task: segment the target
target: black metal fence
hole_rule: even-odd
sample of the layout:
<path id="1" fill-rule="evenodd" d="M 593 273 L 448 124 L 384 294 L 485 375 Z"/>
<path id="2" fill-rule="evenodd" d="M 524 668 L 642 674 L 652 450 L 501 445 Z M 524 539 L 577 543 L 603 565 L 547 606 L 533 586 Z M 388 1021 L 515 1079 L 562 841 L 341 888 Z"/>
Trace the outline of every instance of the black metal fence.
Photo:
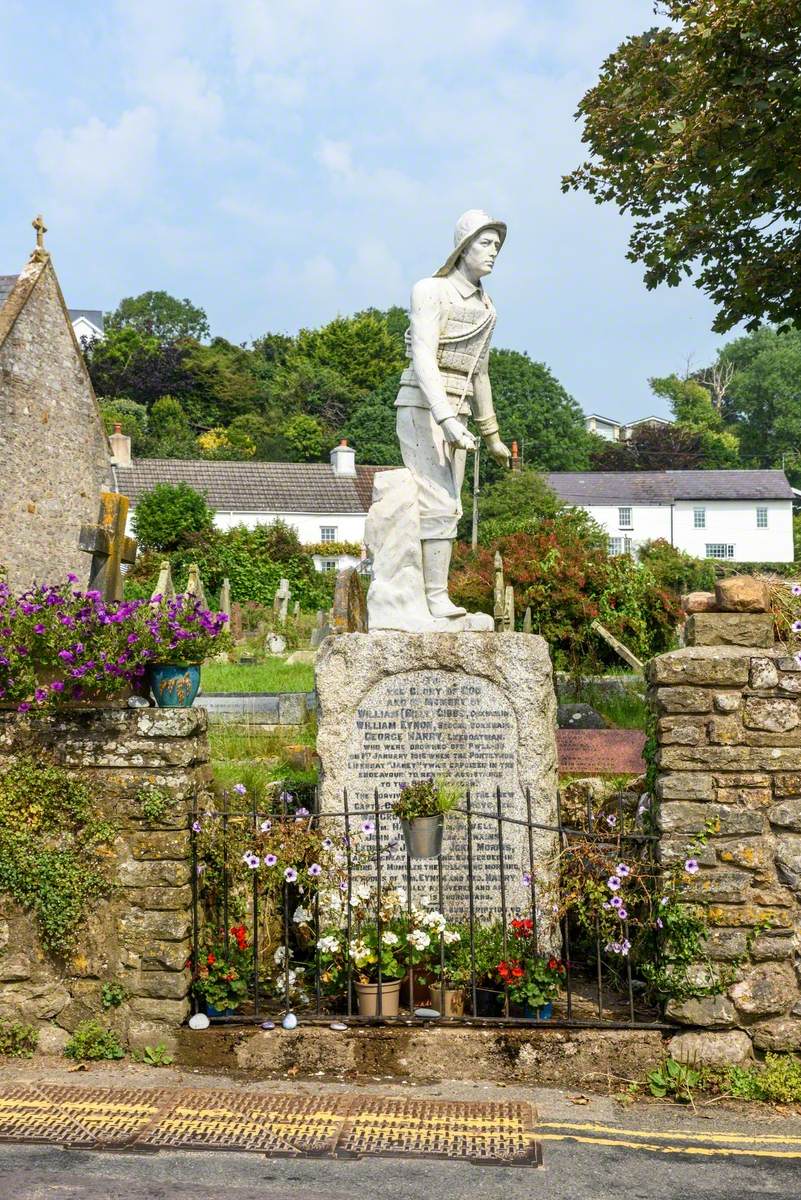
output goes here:
<path id="1" fill-rule="evenodd" d="M 559 799 L 555 825 L 534 821 L 530 794 L 524 817 L 507 815 L 499 788 L 492 804 L 474 802 L 470 792 L 446 821 L 461 821 L 460 837 L 432 860 L 410 858 L 388 803 L 376 794 L 371 808 L 354 807 L 345 793 L 340 810 L 323 812 L 284 790 L 268 810 L 243 795 L 223 793 L 216 809 L 190 813 L 193 907 L 193 1005 L 217 1023 L 265 1023 L 292 1013 L 302 1022 L 495 1024 L 664 1028 L 640 971 L 643 955 L 658 956 L 659 939 L 652 921 L 659 886 L 654 850 L 657 839 L 640 815 L 625 811 L 620 796 L 595 812 L 591 801 L 565 815 Z M 487 877 L 482 875 L 480 903 L 475 846 L 489 829 L 498 840 L 497 892 L 487 914 Z M 556 856 L 546 872 L 534 849 L 545 834 L 551 838 Z M 510 838 L 523 849 L 522 860 L 507 861 Z M 456 900 L 453 879 L 460 879 Z"/>

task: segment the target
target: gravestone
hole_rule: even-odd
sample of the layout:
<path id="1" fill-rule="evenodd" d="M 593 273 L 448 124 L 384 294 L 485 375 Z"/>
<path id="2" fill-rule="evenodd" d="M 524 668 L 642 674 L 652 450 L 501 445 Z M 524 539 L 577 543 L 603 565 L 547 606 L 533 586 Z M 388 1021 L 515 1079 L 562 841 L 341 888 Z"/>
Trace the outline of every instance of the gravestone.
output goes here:
<path id="1" fill-rule="evenodd" d="M 159 598 L 166 601 L 170 601 L 174 599 L 176 594 L 169 560 L 165 560 L 161 562 L 159 575 L 155 589 L 151 596 L 151 599 Z"/>
<path id="2" fill-rule="evenodd" d="M 646 739 L 645 733 L 637 730 L 611 729 L 558 729 L 556 735 L 560 774 L 614 775 L 619 774 L 641 774 L 647 769 L 643 755 Z"/>
<path id="3" fill-rule="evenodd" d="M 192 597 L 201 604 L 204 609 L 208 608 L 207 602 L 204 589 L 200 575 L 198 564 L 191 564 L 189 568 L 187 582 L 184 595 Z"/>
<path id="4" fill-rule="evenodd" d="M 337 574 L 334 598 L 330 616 L 331 630 L 335 633 L 358 632 L 367 632 L 367 604 L 356 568 L 347 568 Z"/>
<path id="5" fill-rule="evenodd" d="M 290 590 L 289 581 L 285 578 L 281 578 L 279 582 L 279 586 L 275 594 L 273 605 L 273 611 L 275 620 L 281 624 L 285 624 L 287 620 L 288 608 L 290 596 Z"/>
<path id="6" fill-rule="evenodd" d="M 229 620 L 229 628 L 231 617 L 231 592 L 230 581 L 226 576 L 222 583 L 220 593 L 220 612 L 228 616 Z"/>
<path id="7" fill-rule="evenodd" d="M 329 621 L 329 616 L 322 610 L 317 610 L 315 625 L 310 638 L 310 646 L 314 651 L 320 646 L 326 637 L 331 635 L 332 631 Z"/>
<path id="8" fill-rule="evenodd" d="M 373 815 L 378 794 L 383 848 L 398 843 L 381 857 L 383 882 L 406 885 L 406 859 L 397 819 L 388 811 L 403 785 L 441 772 L 471 789 L 475 916 L 485 922 L 500 917 L 501 846 L 495 789 L 499 789 L 502 815 L 526 821 L 528 789 L 533 821 L 541 825 L 556 825 L 555 700 L 547 645 L 541 637 L 510 633 L 403 633 L 386 631 L 329 638 L 318 653 L 316 677 L 320 723 L 317 744 L 322 766 L 320 801 L 322 813 L 342 811 L 345 788 L 355 823 Z M 447 819 L 443 859 L 446 914 L 455 920 L 468 918 L 467 821 L 451 814 Z M 510 824 L 503 827 L 504 880 L 509 914 L 529 915 L 532 897 L 523 877 L 531 865 L 527 826 Z M 536 878 L 543 905 L 555 873 L 556 833 L 536 828 L 532 834 Z M 436 859 L 414 863 L 412 887 L 415 896 L 437 897 Z M 539 914 L 543 932 L 550 926 L 550 905 Z"/>
<path id="9" fill-rule="evenodd" d="M 238 601 L 231 604 L 231 615 L 230 630 L 233 641 L 240 641 L 243 637 L 243 626 L 241 605 Z"/>
<path id="10" fill-rule="evenodd" d="M 79 549 L 92 555 L 88 589 L 99 591 L 105 601 L 118 601 L 123 599 L 123 580 L 120 568 L 123 563 L 130 565 L 136 561 L 137 541 L 125 535 L 125 530 L 129 504 L 128 498 L 117 493 L 101 492 L 98 523 L 81 527 L 79 538 Z"/>

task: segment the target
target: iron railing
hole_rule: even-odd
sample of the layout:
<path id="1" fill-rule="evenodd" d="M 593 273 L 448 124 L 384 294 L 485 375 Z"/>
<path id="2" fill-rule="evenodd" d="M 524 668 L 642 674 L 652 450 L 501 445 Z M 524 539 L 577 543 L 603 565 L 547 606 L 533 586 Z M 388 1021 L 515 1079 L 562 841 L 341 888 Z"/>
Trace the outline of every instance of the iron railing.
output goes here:
<path id="1" fill-rule="evenodd" d="M 611 953 L 598 919 L 591 935 L 570 907 L 559 902 L 562 875 L 572 856 L 586 856 L 593 848 L 605 851 L 610 861 L 628 856 L 657 888 L 656 836 L 624 813 L 620 796 L 602 818 L 588 799 L 585 810 L 565 824 L 560 797 L 555 825 L 533 820 L 531 795 L 526 793 L 524 818 L 506 815 L 500 787 L 491 808 L 476 806 L 468 789 L 463 805 L 447 816 L 464 822 L 460 843 L 432 860 L 414 862 L 404 850 L 399 856 L 397 822 L 376 791 L 372 807 L 354 808 L 345 792 L 340 809 L 319 812 L 315 798 L 308 811 L 283 790 L 275 806 L 265 811 L 254 801 L 223 792 L 217 808 L 195 808 L 189 815 L 192 867 L 193 1010 L 203 1009 L 202 983 L 211 942 L 218 941 L 215 966 L 245 953 L 246 967 L 237 967 L 247 986 L 234 1011 L 211 1011 L 211 1021 L 222 1024 L 259 1023 L 293 1012 L 302 1022 L 385 1023 L 431 1023 L 542 1026 L 543 1013 L 520 1010 L 511 997 L 515 979 L 488 978 L 479 961 L 479 944 L 489 925 L 479 912 L 475 850 L 478 829 L 491 827 L 497 836 L 499 865 L 493 931 L 503 962 L 516 961 L 518 953 L 551 956 L 561 965 L 561 986 L 548 1019 L 550 1027 L 667 1028 L 627 952 Z M 460 993 L 464 1010 L 446 1014 L 442 986 L 430 977 L 448 978 L 446 933 L 434 933 L 428 964 L 404 962 L 402 1003 L 396 1017 L 388 1000 L 398 980 L 386 978 L 379 961 L 375 964 L 376 1014 L 359 1015 L 354 990 L 360 972 L 351 950 L 357 929 L 353 898 L 371 889 L 369 918 L 380 945 L 388 923 L 382 915 L 383 900 L 402 876 L 407 930 L 422 893 L 430 887 L 432 862 L 439 915 L 461 926 L 462 968 L 460 987 L 447 989 Z M 298 825 L 322 835 L 338 830 L 342 848 L 337 880 L 324 873 L 301 893 L 291 878 L 267 893 L 262 871 L 241 868 L 242 846 L 258 836 L 266 821 L 276 830 Z M 319 948 L 330 890 L 339 888 L 343 902 L 340 931 L 343 953 L 334 985 Z M 538 893 L 542 864 L 537 861 L 534 842 L 544 834 L 552 837 L 561 864 L 554 877 L 558 900 L 544 914 Z M 523 869 L 504 860 L 511 834 L 525 850 Z M 448 880 L 460 876 L 463 895 L 456 912 Z M 356 855 L 354 835 L 366 824 L 373 827 Z M 620 921 L 621 945 L 629 945 L 629 921 Z M 518 929 L 527 922 L 527 946 L 519 946 Z M 244 953 L 238 945 L 244 927 L 247 943 Z M 298 905 L 306 916 L 298 923 Z"/>

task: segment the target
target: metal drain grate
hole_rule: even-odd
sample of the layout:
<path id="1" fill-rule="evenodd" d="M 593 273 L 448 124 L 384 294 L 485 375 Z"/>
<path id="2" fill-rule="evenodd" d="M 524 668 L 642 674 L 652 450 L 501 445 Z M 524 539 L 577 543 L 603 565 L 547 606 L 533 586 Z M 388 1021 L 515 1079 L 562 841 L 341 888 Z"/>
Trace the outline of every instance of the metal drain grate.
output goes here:
<path id="1" fill-rule="evenodd" d="M 331 1155 L 335 1151 L 339 1134 L 348 1112 L 347 1097 L 318 1098 L 286 1095 L 239 1094 L 232 1091 L 185 1092 L 140 1144 L 155 1147 L 169 1147 L 252 1150 L 274 1155 Z"/>
<path id="2" fill-rule="evenodd" d="M 0 1088 L 0 1141 L 18 1142 L 23 1141 L 44 1142 L 81 1147 L 95 1145 L 95 1138 L 41 1089 L 20 1085 Z"/>
<path id="3" fill-rule="evenodd" d="M 178 1093 L 173 1089 L 138 1089 L 116 1088 L 90 1090 L 68 1086 L 43 1085 L 37 1090 L 49 1099 L 56 1110 L 70 1118 L 98 1142 L 107 1145 L 129 1144 L 135 1141 L 172 1106 Z"/>
<path id="4" fill-rule="evenodd" d="M 364 1097 L 353 1102 L 349 1123 L 340 1140 L 339 1150 L 356 1155 L 429 1156 L 466 1159 L 475 1162 L 492 1162 L 536 1164 L 542 1160 L 533 1132 L 533 1112 L 527 1103 L 477 1103 Z"/>

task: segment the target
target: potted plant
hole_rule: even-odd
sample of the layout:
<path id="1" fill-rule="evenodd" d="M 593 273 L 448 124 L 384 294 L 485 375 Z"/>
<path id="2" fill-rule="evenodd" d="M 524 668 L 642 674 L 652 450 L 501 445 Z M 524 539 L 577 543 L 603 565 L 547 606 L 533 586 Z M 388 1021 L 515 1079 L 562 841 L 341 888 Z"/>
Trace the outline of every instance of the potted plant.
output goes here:
<path id="1" fill-rule="evenodd" d="M 408 855 L 412 859 L 423 859 L 440 856 L 442 849 L 445 814 L 457 807 L 464 794 L 462 786 L 449 780 L 444 776 L 437 776 L 412 783 L 401 788 L 400 795 L 392 806 L 392 811 L 400 820 Z"/>
<path id="2" fill-rule="evenodd" d="M 360 1016 L 381 1016 L 392 1017 L 398 1015 L 401 983 L 407 969 L 398 956 L 401 945 L 401 935 L 390 925 L 381 929 L 380 942 L 377 924 L 371 922 L 363 925 L 357 937 L 350 940 L 350 955 L 355 977 L 354 983 Z"/>
<path id="3" fill-rule="evenodd" d="M 193 595 L 179 595 L 168 602 L 156 597 L 145 607 L 140 620 L 140 638 L 149 662 L 148 676 L 153 697 L 159 707 L 190 707 L 195 700 L 200 684 L 201 663 L 211 652 L 218 653 L 223 646 L 221 639 L 227 619 L 226 614 L 209 612 Z"/>
<path id="4" fill-rule="evenodd" d="M 432 959 L 428 965 L 428 974 L 432 977 L 429 987 L 430 1005 L 444 1016 L 460 1016 L 464 1014 L 466 1002 L 466 991 L 470 987 L 472 978 L 468 927 L 463 925 L 442 932 L 442 947 L 435 947 Z"/>
<path id="5" fill-rule="evenodd" d="M 565 968 L 561 960 L 546 954 L 534 954 L 520 958 L 501 961 L 497 967 L 497 974 L 502 983 L 507 986 L 510 1004 L 522 1011 L 523 1016 L 543 1021 L 552 1018 L 553 1001 L 560 991 Z"/>
<path id="6" fill-rule="evenodd" d="M 195 976 L 192 987 L 194 994 L 203 1001 L 208 1016 L 231 1016 L 244 1000 L 248 990 L 248 980 L 252 965 L 252 950 L 249 945 L 244 925 L 231 926 L 228 950 L 222 940 L 206 941 L 195 966 Z"/>

